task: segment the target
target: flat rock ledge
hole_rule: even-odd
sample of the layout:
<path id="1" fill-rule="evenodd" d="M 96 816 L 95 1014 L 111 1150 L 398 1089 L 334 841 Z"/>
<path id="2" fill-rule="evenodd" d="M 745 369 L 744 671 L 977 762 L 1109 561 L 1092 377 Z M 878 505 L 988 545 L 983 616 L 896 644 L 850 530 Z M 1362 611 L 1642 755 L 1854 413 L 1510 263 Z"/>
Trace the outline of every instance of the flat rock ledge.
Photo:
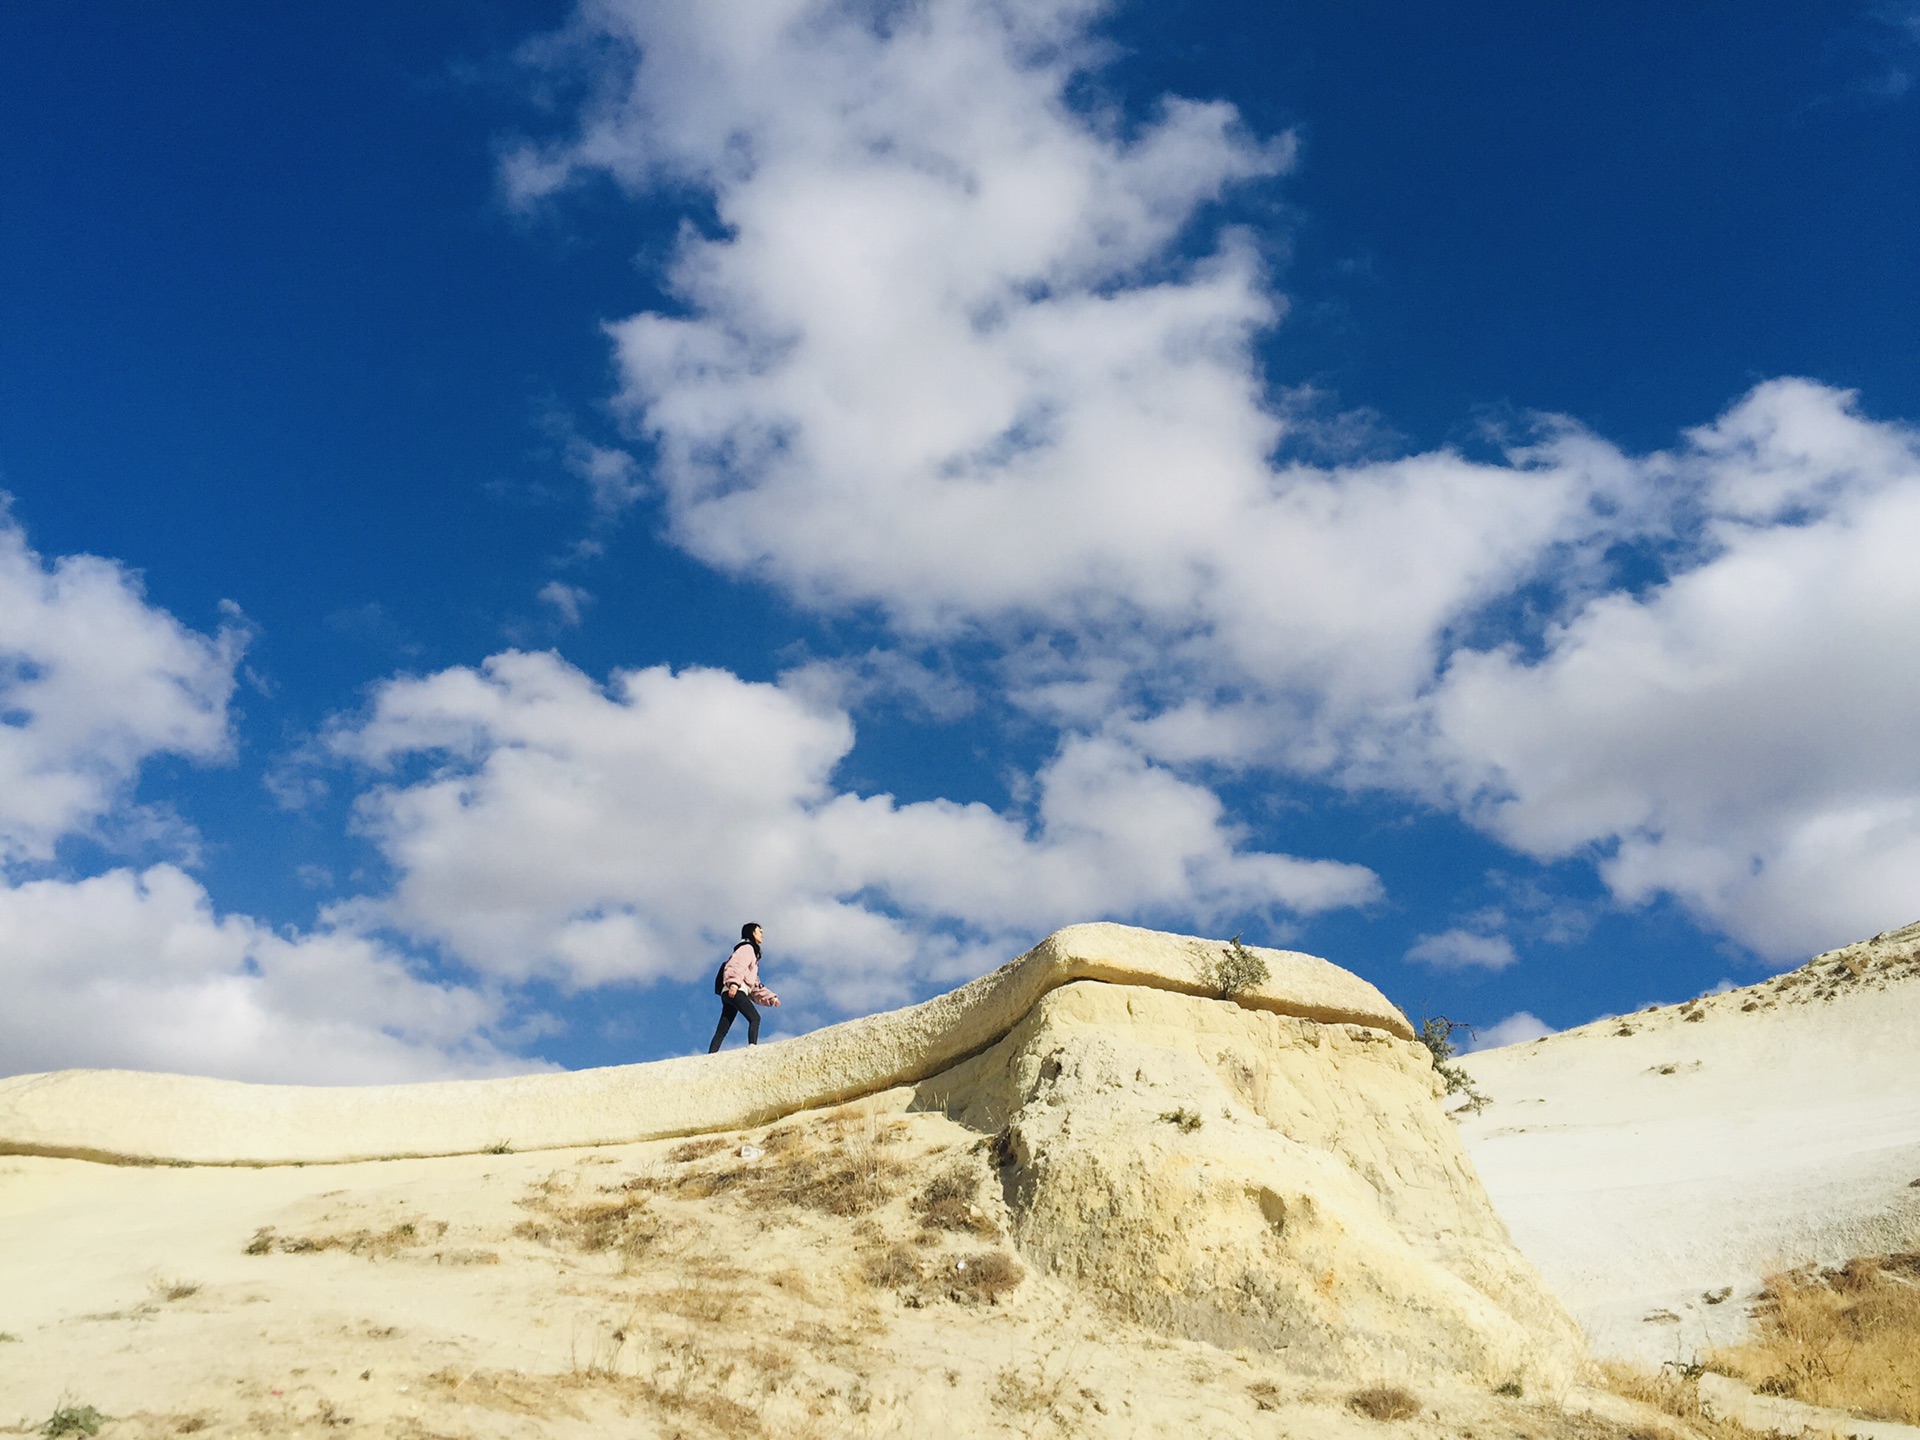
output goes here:
<path id="1" fill-rule="evenodd" d="M 928 1079 L 999 1042 L 1050 992 L 1079 980 L 1206 996 L 1200 966 L 1223 950 L 1220 942 L 1100 922 L 1067 927 L 993 973 L 920 1005 L 852 1020 L 775 1044 L 625 1066 L 484 1080 L 368 1087 L 278 1086 L 129 1071 L 71 1070 L 0 1079 L 0 1152 L 120 1163 L 257 1166 L 332 1163 L 617 1144 L 757 1126 L 797 1111 L 835 1104 Z M 1323 959 L 1298 952 L 1262 949 L 1270 980 L 1234 998 L 1246 1010 L 1367 1028 L 1412 1040 L 1409 1022 L 1373 985 Z"/>

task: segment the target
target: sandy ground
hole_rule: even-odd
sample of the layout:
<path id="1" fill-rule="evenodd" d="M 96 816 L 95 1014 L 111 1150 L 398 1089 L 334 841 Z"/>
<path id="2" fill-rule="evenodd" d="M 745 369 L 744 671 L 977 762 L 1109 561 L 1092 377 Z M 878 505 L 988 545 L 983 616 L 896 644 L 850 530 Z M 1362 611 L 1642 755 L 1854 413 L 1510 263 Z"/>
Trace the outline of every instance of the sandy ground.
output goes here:
<path id="1" fill-rule="evenodd" d="M 1355 1390 L 1401 1376 L 1290 1376 L 1282 1356 L 1233 1353 L 1120 1324 L 1051 1280 L 1009 1263 L 982 1137 L 936 1114 L 903 1115 L 900 1093 L 855 1107 L 706 1142 L 270 1169 L 130 1167 L 15 1156 L 0 1161 L 0 1433 L 36 1433 L 59 1405 L 90 1405 L 108 1417 L 102 1436 L 383 1435 L 403 1437 L 974 1435 L 1376 1436 L 1384 1425 L 1349 1408 Z M 1591 1392 L 1516 1397 L 1427 1389 L 1394 1433 L 1426 1437 L 1599 1437 L 1663 1433 L 1620 1400 Z"/>
<path id="2" fill-rule="evenodd" d="M 1797 1265 L 1920 1247 L 1920 926 L 1845 949 L 1761 985 L 1586 1026 L 1529 1044 L 1477 1053 L 1462 1062 L 1492 1104 L 1460 1119 L 1469 1152 L 1516 1242 L 1580 1320 L 1598 1352 L 1658 1365 L 1740 1337 L 1762 1276 Z"/>

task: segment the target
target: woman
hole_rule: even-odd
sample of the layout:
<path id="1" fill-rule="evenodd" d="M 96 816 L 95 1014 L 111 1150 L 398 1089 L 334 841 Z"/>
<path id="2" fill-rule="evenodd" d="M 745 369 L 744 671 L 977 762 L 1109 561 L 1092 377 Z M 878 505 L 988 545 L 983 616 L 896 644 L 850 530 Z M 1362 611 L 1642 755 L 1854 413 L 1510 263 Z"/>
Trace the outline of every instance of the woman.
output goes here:
<path id="1" fill-rule="evenodd" d="M 779 1007 L 779 998 L 761 984 L 758 970 L 764 935 L 760 924 L 749 922 L 741 927 L 741 938 L 722 968 L 717 981 L 723 1004 L 721 1017 L 709 1048 L 710 1055 L 719 1051 L 737 1013 L 747 1019 L 749 1045 L 757 1044 L 760 1016 L 757 1006 Z"/>

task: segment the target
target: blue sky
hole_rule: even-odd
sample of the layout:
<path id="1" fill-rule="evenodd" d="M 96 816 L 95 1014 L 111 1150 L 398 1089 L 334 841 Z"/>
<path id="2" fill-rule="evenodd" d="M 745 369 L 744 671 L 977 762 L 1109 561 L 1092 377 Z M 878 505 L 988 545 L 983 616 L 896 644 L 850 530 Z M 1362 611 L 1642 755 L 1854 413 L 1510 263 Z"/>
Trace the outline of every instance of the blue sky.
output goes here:
<path id="1" fill-rule="evenodd" d="M 711 1023 L 710 970 L 741 919 L 763 920 L 786 1032 L 946 989 L 1068 922 L 1103 917 L 1302 947 L 1359 970 L 1405 1007 L 1516 1035 L 1752 977 L 1920 914 L 1920 579 L 1920 266 L 1920 11 L 1899 4 L 1594 7 L 1250 4 L 661 7 L 503 3 L 425 6 L 9 8 L 0 25 L 0 751 L 0 1072 L 105 1064 L 337 1082 L 636 1060 L 698 1048 Z"/>

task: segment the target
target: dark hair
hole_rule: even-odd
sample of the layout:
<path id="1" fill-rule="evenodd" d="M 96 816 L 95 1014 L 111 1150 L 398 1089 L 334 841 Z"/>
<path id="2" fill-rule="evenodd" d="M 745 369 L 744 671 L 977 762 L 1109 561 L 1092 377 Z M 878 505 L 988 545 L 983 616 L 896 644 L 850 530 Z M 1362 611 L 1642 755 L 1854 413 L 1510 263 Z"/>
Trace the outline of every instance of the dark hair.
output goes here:
<path id="1" fill-rule="evenodd" d="M 762 952 L 762 946 L 754 937 L 754 932 L 762 927 L 756 922 L 746 922 L 741 928 L 741 942 L 752 944 L 757 958 Z"/>

